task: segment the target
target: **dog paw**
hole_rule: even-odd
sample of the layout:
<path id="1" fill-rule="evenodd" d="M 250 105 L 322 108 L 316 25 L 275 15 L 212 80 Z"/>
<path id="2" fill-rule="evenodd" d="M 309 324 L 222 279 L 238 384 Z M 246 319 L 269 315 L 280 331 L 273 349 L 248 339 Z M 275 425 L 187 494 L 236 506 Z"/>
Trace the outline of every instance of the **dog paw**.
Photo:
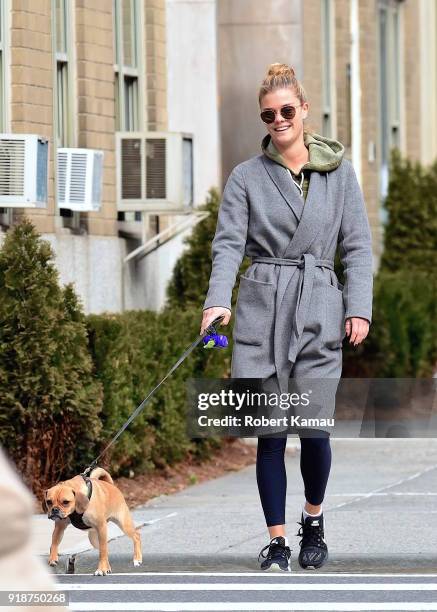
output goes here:
<path id="1" fill-rule="evenodd" d="M 111 573 L 111 568 L 103 569 L 98 568 L 94 573 L 95 576 L 104 576 Z"/>
<path id="2" fill-rule="evenodd" d="M 48 564 L 53 567 L 54 565 L 55 567 L 58 563 L 58 559 L 49 559 Z"/>
<path id="3" fill-rule="evenodd" d="M 142 560 L 141 559 L 139 560 L 134 559 L 133 563 L 135 567 L 137 567 L 141 565 L 142 564 Z"/>

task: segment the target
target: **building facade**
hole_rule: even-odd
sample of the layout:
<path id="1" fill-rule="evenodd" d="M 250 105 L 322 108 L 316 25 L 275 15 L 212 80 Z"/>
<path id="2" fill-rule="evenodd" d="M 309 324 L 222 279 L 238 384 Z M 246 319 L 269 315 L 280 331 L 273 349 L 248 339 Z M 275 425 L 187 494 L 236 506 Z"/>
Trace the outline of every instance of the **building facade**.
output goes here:
<path id="1" fill-rule="evenodd" d="M 221 121 L 222 162 L 225 178 L 236 163 L 260 152 L 260 142 L 266 130 L 258 119 L 258 90 L 269 63 L 284 62 L 293 66 L 307 93 L 310 105 L 308 123 L 317 133 L 340 140 L 346 146 L 346 155 L 353 163 L 364 194 L 373 236 L 375 269 L 379 265 L 386 219 L 382 203 L 387 190 L 390 148 L 398 146 L 402 154 L 425 164 L 431 164 L 437 157 L 437 2 L 433 0 L 279 0 L 268 4 L 242 0 L 218 0 L 219 76 L 222 112 Z M 252 115 L 254 119 L 248 130 L 247 118 Z"/>
<path id="2" fill-rule="evenodd" d="M 0 27 L 1 133 L 6 134 L 37 134 L 49 140 L 48 200 L 46 208 L 6 207 L 0 208 L 0 221 L 3 232 L 21 215 L 29 216 L 39 232 L 53 244 L 61 282 L 73 281 L 87 312 L 117 311 L 134 308 L 160 309 L 164 301 L 166 286 L 175 262 L 183 248 L 182 240 L 198 220 L 194 209 L 205 201 L 209 188 L 219 184 L 219 155 L 215 58 L 215 6 L 212 1 L 202 8 L 203 22 L 195 21 L 196 10 L 192 3 L 158 0 L 1 0 Z M 192 202 L 179 214 L 170 214 L 160 208 L 157 215 L 149 205 L 145 211 L 120 209 L 120 191 L 116 184 L 125 181 L 116 134 L 125 133 L 188 133 L 191 139 L 191 168 L 167 168 L 167 180 L 174 181 L 173 173 L 191 174 Z M 57 152 L 64 148 L 79 148 L 103 151 L 102 195 L 100 209 L 80 213 L 60 205 L 57 181 L 62 179 Z M 147 182 L 152 186 L 158 180 L 154 174 L 162 169 L 157 158 L 148 171 Z M 199 60 L 195 49 L 200 43 L 204 49 L 203 59 Z M 203 116 L 193 111 L 197 103 L 203 110 Z"/>
<path id="3" fill-rule="evenodd" d="M 352 161 L 363 190 L 373 234 L 375 270 L 381 253 L 385 218 L 382 203 L 387 190 L 390 147 L 398 146 L 404 155 L 427 164 L 437 159 L 437 2 L 430 0 L 278 0 L 268 3 L 255 0 L 0 0 L 0 133 L 5 134 L 38 134 L 49 140 L 48 199 L 46 208 L 0 207 L 0 238 L 13 221 L 25 213 L 54 247 L 61 282 L 73 281 L 88 313 L 143 308 L 157 310 L 164 304 L 165 290 L 174 265 L 184 247 L 183 239 L 200 218 L 195 209 L 205 201 L 211 186 L 222 188 L 234 165 L 258 153 L 265 129 L 259 118 L 257 93 L 268 64 L 279 61 L 292 65 L 307 91 L 310 107 L 308 122 L 316 132 L 339 140 L 346 146 L 346 156 Z M 63 176 L 58 156 L 59 149 L 80 149 L 103 151 L 102 193 L 100 208 L 81 212 L 60 204 L 59 189 Z M 171 207 L 154 209 L 157 176 L 163 171 L 162 150 L 149 142 L 146 181 L 151 193 L 146 201 L 129 206 L 130 180 L 146 170 L 136 148 L 142 134 L 181 134 L 184 154 L 166 167 L 169 184 L 181 175 L 184 189 L 179 212 Z M 127 135 L 126 150 L 120 135 Z M 190 205 L 186 205 L 187 188 L 190 193 Z"/>

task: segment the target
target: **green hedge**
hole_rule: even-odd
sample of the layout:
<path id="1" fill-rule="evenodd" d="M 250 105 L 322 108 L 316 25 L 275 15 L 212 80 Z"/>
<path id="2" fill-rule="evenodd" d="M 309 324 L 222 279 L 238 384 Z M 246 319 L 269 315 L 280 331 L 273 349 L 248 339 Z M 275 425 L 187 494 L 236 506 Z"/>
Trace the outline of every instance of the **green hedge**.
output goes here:
<path id="1" fill-rule="evenodd" d="M 369 335 L 361 346 L 352 349 L 345 340 L 343 376 L 392 377 L 427 377 L 432 375 L 437 367 L 437 336 L 436 332 L 437 308 L 437 161 L 427 168 L 418 163 L 403 159 L 398 149 L 394 148 L 391 153 L 390 179 L 388 193 L 383 205 L 387 213 L 387 222 L 384 229 L 384 250 L 374 284 L 373 319 Z"/>
<path id="2" fill-rule="evenodd" d="M 26 219 L 8 231 L 0 255 L 0 443 L 15 462 L 24 479 L 35 491 L 65 474 L 74 472 L 78 465 L 92 459 L 93 446 L 100 433 L 100 421 L 98 417 L 102 406 L 102 387 L 93 375 L 92 364 L 87 345 L 87 335 L 82 310 L 71 285 L 61 288 L 57 271 L 52 262 L 54 255 L 49 243 L 40 238 L 31 222 Z"/>
<path id="3" fill-rule="evenodd" d="M 380 269 L 393 272 L 404 270 L 414 274 L 416 270 L 429 273 L 431 280 L 436 284 L 437 244 L 437 161 L 427 167 L 402 157 L 398 149 L 393 148 L 391 156 L 390 176 L 388 194 L 383 204 L 388 216 L 388 221 L 385 227 L 384 238 L 384 251 L 381 258 Z"/>
<path id="4" fill-rule="evenodd" d="M 24 220 L 7 233 L 0 255 L 0 442 L 15 463 L 27 483 L 37 494 L 48 485 L 82 471 L 102 450 L 134 410 L 167 373 L 187 347 L 199 336 L 201 309 L 192 307 L 166 308 L 160 313 L 145 311 L 85 316 L 71 284 L 61 288 L 54 262 L 54 253 L 49 243 L 41 238 L 30 221 Z M 230 366 L 230 350 L 203 350 L 201 342 L 196 348 L 160 387 L 143 410 L 120 437 L 100 463 L 108 466 L 114 476 L 161 467 L 181 460 L 189 453 L 202 457 L 221 444 L 219 439 L 189 440 L 186 431 L 186 380 L 190 377 L 220 377 Z"/>
<path id="5" fill-rule="evenodd" d="M 436 286 L 427 272 L 416 271 L 413 275 L 409 270 L 392 272 L 386 270 L 378 273 L 375 279 L 374 288 L 373 319 L 368 336 L 361 346 L 353 348 L 344 340 L 344 354 L 343 377 L 425 377 L 432 376 L 437 362 L 437 331 L 436 326 L 437 316 L 436 307 L 437 301 Z"/>
<path id="6" fill-rule="evenodd" d="M 88 317 L 90 347 L 98 377 L 104 388 L 104 407 L 102 415 L 103 428 L 101 438 L 106 444 L 136 407 L 163 378 L 188 346 L 198 337 L 200 324 L 199 309 L 181 310 L 167 310 L 159 314 L 146 311 L 132 311 L 117 315 L 92 315 Z M 137 472 L 174 463 L 184 458 L 188 452 L 204 454 L 217 445 L 217 440 L 189 440 L 186 431 L 186 379 L 206 376 L 220 377 L 226 365 L 227 351 L 206 351 L 200 343 L 160 387 L 145 407 L 118 440 L 111 451 L 111 469 L 114 474 L 127 474 L 132 470 Z"/>

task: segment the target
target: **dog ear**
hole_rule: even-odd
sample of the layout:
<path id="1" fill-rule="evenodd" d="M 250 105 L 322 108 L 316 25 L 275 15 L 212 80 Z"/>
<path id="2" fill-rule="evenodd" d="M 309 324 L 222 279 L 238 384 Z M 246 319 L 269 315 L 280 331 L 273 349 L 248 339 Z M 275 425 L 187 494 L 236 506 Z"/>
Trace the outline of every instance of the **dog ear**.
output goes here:
<path id="1" fill-rule="evenodd" d="M 48 512 L 48 507 L 46 501 L 46 497 L 48 490 L 49 489 L 47 489 L 43 491 L 43 498 L 41 503 L 44 514 Z"/>
<path id="2" fill-rule="evenodd" d="M 90 501 L 87 496 L 80 492 L 73 491 L 75 498 L 75 509 L 78 514 L 83 514 L 88 506 Z"/>

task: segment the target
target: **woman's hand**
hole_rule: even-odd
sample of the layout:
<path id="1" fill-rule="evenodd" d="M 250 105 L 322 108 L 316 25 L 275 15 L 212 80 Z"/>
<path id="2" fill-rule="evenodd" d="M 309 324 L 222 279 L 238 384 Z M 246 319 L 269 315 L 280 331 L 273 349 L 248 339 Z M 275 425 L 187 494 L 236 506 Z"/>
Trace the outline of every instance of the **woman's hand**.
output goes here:
<path id="1" fill-rule="evenodd" d="M 370 324 L 368 320 L 364 318 L 358 317 L 351 317 L 346 319 L 345 326 L 346 335 L 349 336 L 350 334 L 349 342 L 354 344 L 354 346 L 358 345 L 365 339 L 368 334 Z"/>
<path id="2" fill-rule="evenodd" d="M 221 307 L 213 307 L 203 310 L 203 317 L 201 325 L 200 336 L 215 318 L 221 315 L 225 315 L 223 320 L 221 321 L 220 325 L 228 325 L 231 315 L 231 311 L 227 308 Z"/>

